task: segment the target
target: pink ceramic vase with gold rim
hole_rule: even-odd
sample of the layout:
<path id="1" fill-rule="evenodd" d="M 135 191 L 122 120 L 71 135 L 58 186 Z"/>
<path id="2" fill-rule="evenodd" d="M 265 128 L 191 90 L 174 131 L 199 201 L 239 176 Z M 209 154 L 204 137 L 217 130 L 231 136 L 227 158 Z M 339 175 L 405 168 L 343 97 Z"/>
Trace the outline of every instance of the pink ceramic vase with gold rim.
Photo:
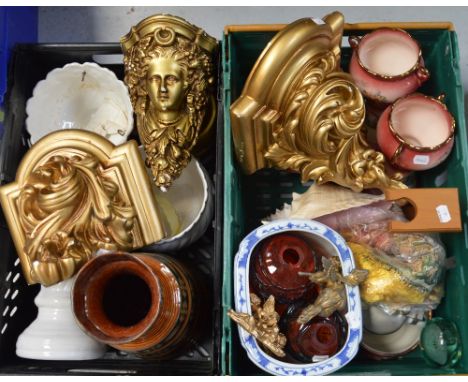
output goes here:
<path id="1" fill-rule="evenodd" d="M 98 256 L 86 264 L 79 273 L 76 279 L 72 295 L 72 303 L 75 316 L 82 329 L 90 336 L 117 349 L 134 353 L 141 357 L 161 360 L 173 357 L 183 351 L 200 334 L 200 316 L 202 312 L 201 299 L 204 294 L 200 283 L 195 282 L 190 271 L 178 261 L 167 256 L 141 253 L 137 254 L 114 253 Z"/>
<path id="2" fill-rule="evenodd" d="M 404 30 L 393 28 L 380 28 L 362 37 L 350 36 L 349 43 L 353 50 L 349 70 L 358 87 L 366 97 L 380 103 L 389 104 L 404 96 L 413 92 L 421 86 L 429 77 L 429 71 L 425 68 L 421 49 L 419 43 Z"/>
<path id="3" fill-rule="evenodd" d="M 377 140 L 379 147 L 391 164 L 405 170 L 425 170 L 435 167 L 448 157 L 453 147 L 455 130 L 455 120 L 442 101 L 443 97 L 435 98 L 415 93 L 400 99 L 386 109 L 379 119 L 377 127 Z"/>

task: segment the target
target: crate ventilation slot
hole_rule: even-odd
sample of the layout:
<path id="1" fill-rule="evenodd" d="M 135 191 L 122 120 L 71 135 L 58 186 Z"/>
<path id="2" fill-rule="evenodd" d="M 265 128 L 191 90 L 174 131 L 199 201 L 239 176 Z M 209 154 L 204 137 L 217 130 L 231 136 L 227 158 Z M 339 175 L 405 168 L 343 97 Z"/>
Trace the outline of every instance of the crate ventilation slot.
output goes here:
<path id="1" fill-rule="evenodd" d="M 15 305 L 10 313 L 10 317 L 13 317 L 17 310 L 17 308 Z"/>

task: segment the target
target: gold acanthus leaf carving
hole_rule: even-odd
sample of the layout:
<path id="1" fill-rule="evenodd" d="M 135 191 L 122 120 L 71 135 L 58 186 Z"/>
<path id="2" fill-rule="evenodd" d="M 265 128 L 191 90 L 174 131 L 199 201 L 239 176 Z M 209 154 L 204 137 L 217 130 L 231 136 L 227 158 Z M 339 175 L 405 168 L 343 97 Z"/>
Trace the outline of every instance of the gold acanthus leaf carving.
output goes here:
<path id="1" fill-rule="evenodd" d="M 17 202 L 19 213 L 20 224 L 24 231 L 26 238 L 24 250 L 30 261 L 31 279 L 46 286 L 51 285 L 73 276 L 76 272 L 92 255 L 97 249 L 122 250 L 133 248 L 133 231 L 135 212 L 132 206 L 122 200 L 116 183 L 106 177 L 98 160 L 90 155 L 82 157 L 74 156 L 69 158 L 58 155 L 52 157 L 28 176 L 20 192 Z"/>
<path id="2" fill-rule="evenodd" d="M 265 157 L 281 169 L 291 169 L 300 173 L 303 181 L 314 179 L 320 184 L 331 181 L 359 192 L 366 188 L 400 188 L 405 186 L 399 181 L 403 178 L 398 174 L 393 178 L 386 175 L 384 170 L 385 160 L 383 154 L 370 148 L 364 138 L 362 127 L 365 116 L 365 107 L 363 97 L 348 74 L 336 71 L 337 58 L 332 52 L 328 51 L 310 61 L 298 77 L 302 80 L 293 86 L 280 109 L 284 110 L 284 116 L 273 130 L 274 143 L 268 148 Z"/>

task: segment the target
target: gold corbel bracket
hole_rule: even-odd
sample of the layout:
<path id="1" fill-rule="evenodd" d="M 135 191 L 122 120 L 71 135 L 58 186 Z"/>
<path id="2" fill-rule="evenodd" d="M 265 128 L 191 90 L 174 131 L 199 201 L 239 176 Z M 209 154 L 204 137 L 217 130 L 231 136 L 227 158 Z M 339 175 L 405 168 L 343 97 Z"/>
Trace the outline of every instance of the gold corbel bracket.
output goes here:
<path id="1" fill-rule="evenodd" d="M 300 19 L 281 30 L 270 42 L 256 62 L 244 86 L 242 94 L 231 106 L 231 119 L 233 139 L 237 157 L 245 173 L 251 174 L 264 167 L 275 167 L 299 172 L 303 181 L 315 180 L 319 183 L 333 182 L 360 192 L 365 188 L 403 188 L 401 173 L 391 177 L 384 173 L 385 158 L 383 154 L 370 148 L 365 140 L 362 129 L 365 116 L 364 99 L 349 74 L 340 71 L 340 47 L 345 19 L 341 13 L 335 12 L 323 18 L 323 22 L 307 19 Z"/>
<path id="2" fill-rule="evenodd" d="M 92 132 L 70 129 L 52 133 L 37 142 L 24 156 L 18 168 L 15 181 L 0 188 L 0 201 L 28 284 L 39 283 L 48 286 L 72 277 L 97 249 L 126 250 L 142 247 L 160 240 L 165 236 L 158 212 L 154 195 L 136 141 L 130 141 L 116 147 L 106 139 Z"/>

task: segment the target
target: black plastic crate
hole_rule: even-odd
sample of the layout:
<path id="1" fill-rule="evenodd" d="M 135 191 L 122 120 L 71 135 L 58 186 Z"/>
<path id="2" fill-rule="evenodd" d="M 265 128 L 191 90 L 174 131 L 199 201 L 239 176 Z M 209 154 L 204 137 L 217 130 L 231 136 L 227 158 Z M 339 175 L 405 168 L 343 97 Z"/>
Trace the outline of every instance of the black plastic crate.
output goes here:
<path id="1" fill-rule="evenodd" d="M 41 361 L 18 358 L 15 354 L 16 342 L 19 335 L 36 317 L 37 309 L 33 301 L 39 290 L 39 285 L 28 286 L 23 277 L 20 263 L 2 211 L 0 220 L 0 374 L 70 374 L 81 375 L 85 374 L 98 375 L 102 374 L 135 375 L 219 375 L 220 354 L 221 260 L 222 195 L 223 163 L 222 153 L 223 143 L 221 111 L 218 120 L 216 142 L 212 141 L 213 149 L 202 158 L 198 158 L 208 171 L 215 184 L 215 219 L 212 226 L 198 242 L 174 256 L 191 262 L 210 281 L 209 310 L 205 313 L 211 316 L 206 319 L 207 327 L 198 343 L 194 343 L 191 349 L 183 355 L 171 360 L 159 362 L 140 359 L 132 355 L 110 348 L 101 359 L 85 361 Z M 124 71 L 120 45 L 115 44 L 24 44 L 15 47 L 10 61 L 5 109 L 4 133 L 0 146 L 0 184 L 5 184 L 14 180 L 19 163 L 29 147 L 29 135 L 26 130 L 26 104 L 37 82 L 45 78 L 48 72 L 72 62 L 95 62 L 111 70 L 122 80 Z M 136 125 L 129 139 L 138 139 Z"/>

